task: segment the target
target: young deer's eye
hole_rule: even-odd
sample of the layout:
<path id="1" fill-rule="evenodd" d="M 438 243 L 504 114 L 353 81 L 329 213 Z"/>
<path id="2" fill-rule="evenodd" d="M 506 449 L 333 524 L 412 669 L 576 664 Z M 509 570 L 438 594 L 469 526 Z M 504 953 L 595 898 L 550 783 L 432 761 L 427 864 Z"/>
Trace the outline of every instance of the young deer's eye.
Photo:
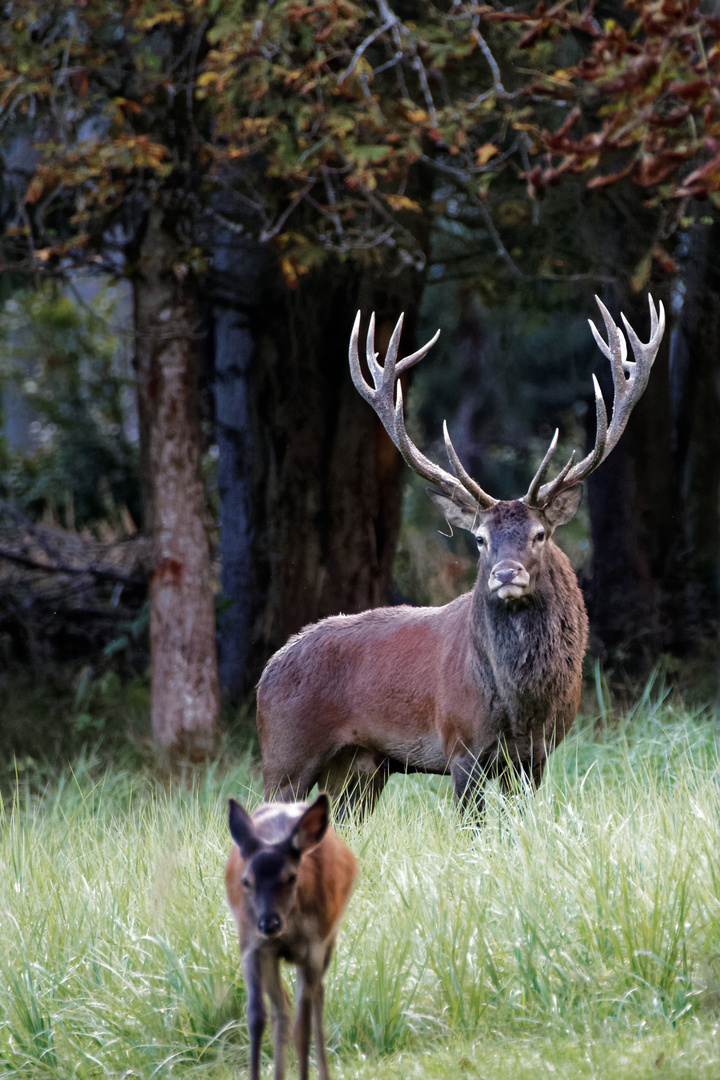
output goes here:
<path id="1" fill-rule="evenodd" d="M 248 877 L 244 877 L 241 882 L 243 886 L 245 889 L 249 889 L 252 887 L 252 883 L 250 879 Z"/>
<path id="2" fill-rule="evenodd" d="M 478 548 L 481 548 L 485 546 L 485 538 L 481 535 L 477 535 L 476 538 Z"/>

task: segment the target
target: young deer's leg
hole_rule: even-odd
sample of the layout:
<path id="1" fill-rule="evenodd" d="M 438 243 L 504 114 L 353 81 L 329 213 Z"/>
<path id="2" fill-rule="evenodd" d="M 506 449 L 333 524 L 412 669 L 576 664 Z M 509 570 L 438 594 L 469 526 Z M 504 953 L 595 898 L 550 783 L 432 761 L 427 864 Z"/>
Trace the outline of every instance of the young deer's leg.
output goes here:
<path id="1" fill-rule="evenodd" d="M 327 1058 L 324 1025 L 324 995 L 325 997 L 323 978 L 328 968 L 335 944 L 334 939 L 329 942 L 325 955 L 322 972 L 317 981 L 315 993 L 313 997 L 313 1013 L 316 1051 L 318 1066 L 319 1080 L 330 1080 Z"/>
<path id="2" fill-rule="evenodd" d="M 299 1073 L 300 1080 L 308 1080 L 309 1072 L 309 1048 L 310 1042 L 313 988 L 312 983 L 308 981 L 308 968 L 297 967 L 297 990 L 298 994 L 296 1019 L 294 1029 L 294 1040 L 298 1059 Z"/>
<path id="3" fill-rule="evenodd" d="M 250 1080 L 260 1080 L 260 1061 L 262 1037 L 266 1023 L 267 1016 L 263 998 L 262 971 L 258 951 L 251 949 L 242 954 L 241 958 L 247 995 L 247 1012 L 250 1040 Z"/>
<path id="4" fill-rule="evenodd" d="M 290 1039 L 292 1015 L 291 1003 L 281 977 L 279 959 L 270 953 L 262 957 L 261 965 L 264 983 L 271 1001 L 274 1048 L 274 1072 L 275 1080 L 285 1080 L 287 1049 Z"/>

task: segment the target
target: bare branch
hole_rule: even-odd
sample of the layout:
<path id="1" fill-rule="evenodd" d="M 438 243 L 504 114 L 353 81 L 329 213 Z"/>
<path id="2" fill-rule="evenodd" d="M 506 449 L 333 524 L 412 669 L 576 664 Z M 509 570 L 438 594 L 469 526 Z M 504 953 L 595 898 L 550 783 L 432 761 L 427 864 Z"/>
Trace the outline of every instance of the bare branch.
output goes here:
<path id="1" fill-rule="evenodd" d="M 304 187 L 304 188 L 295 195 L 286 209 L 280 216 L 273 227 L 269 229 L 264 227 L 261 232 L 259 238 L 261 242 L 266 242 L 277 236 L 284 226 L 288 218 L 305 197 L 316 182 L 316 178 L 311 178 Z"/>
<path id="2" fill-rule="evenodd" d="M 425 100 L 428 113 L 433 124 L 437 124 L 437 114 L 432 96 L 430 90 L 425 69 L 419 56 L 416 52 L 413 59 L 412 65 L 418 76 Z"/>
<path id="3" fill-rule="evenodd" d="M 351 61 L 347 68 L 339 77 L 336 84 L 340 86 L 347 77 L 351 75 L 358 61 L 367 49 L 374 41 L 398 22 L 398 17 L 391 13 L 391 17 L 375 30 L 356 48 Z"/>
<path id="4" fill-rule="evenodd" d="M 139 577 L 132 577 L 115 570 L 104 569 L 91 566 L 75 566 L 62 562 L 46 563 L 11 549 L 0 547 L 0 559 L 5 559 L 26 567 L 50 573 L 60 573 L 78 575 L 87 575 L 131 586 L 142 586 L 147 584 L 146 579 Z"/>
<path id="5" fill-rule="evenodd" d="M 487 91 L 480 95 L 468 107 L 475 107 L 493 94 L 505 100 L 511 100 L 517 97 L 516 93 L 505 90 L 502 81 L 499 67 L 485 39 L 478 29 L 478 19 L 475 15 L 470 35 L 477 43 L 491 70 L 493 81 L 493 87 L 491 91 Z"/>

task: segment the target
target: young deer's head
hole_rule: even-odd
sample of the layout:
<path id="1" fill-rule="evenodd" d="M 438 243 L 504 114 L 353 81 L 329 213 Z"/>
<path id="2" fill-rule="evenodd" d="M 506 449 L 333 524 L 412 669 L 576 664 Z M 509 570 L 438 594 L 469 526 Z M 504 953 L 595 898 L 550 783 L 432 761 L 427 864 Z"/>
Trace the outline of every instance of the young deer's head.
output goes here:
<path id="1" fill-rule="evenodd" d="M 299 867 L 302 856 L 320 843 L 327 830 L 329 822 L 329 800 L 327 795 L 322 794 L 290 825 L 285 824 L 290 807 L 281 805 L 262 808 L 268 820 L 263 823 L 253 819 L 241 805 L 233 799 L 229 799 L 229 826 L 231 835 L 238 847 L 243 860 L 241 880 L 245 907 L 259 934 L 269 938 L 282 934 L 295 902 Z M 276 813 L 276 822 L 269 817 Z"/>

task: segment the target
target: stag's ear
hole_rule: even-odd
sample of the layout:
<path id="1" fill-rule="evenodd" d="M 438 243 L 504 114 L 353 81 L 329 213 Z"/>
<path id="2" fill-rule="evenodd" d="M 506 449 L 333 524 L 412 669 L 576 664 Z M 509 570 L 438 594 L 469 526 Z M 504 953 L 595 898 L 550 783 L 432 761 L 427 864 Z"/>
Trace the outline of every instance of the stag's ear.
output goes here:
<path id="1" fill-rule="evenodd" d="M 543 514 L 549 524 L 553 528 L 566 524 L 574 517 L 579 507 L 582 496 L 583 485 L 579 483 L 569 488 L 561 491 L 543 508 Z"/>
<path id="2" fill-rule="evenodd" d="M 252 857 L 261 845 L 249 814 L 235 799 L 229 798 L 229 827 L 232 838 L 239 847 L 242 857 L 246 860 Z"/>
<path id="3" fill-rule="evenodd" d="M 477 503 L 470 495 L 460 491 L 451 498 L 428 486 L 425 491 L 441 512 L 450 525 L 472 532 L 478 523 L 480 515 L 480 509 Z"/>
<path id="4" fill-rule="evenodd" d="M 323 838 L 328 827 L 330 806 L 328 796 L 323 793 L 308 807 L 293 829 L 289 839 L 291 847 L 300 854 L 318 845 Z"/>

